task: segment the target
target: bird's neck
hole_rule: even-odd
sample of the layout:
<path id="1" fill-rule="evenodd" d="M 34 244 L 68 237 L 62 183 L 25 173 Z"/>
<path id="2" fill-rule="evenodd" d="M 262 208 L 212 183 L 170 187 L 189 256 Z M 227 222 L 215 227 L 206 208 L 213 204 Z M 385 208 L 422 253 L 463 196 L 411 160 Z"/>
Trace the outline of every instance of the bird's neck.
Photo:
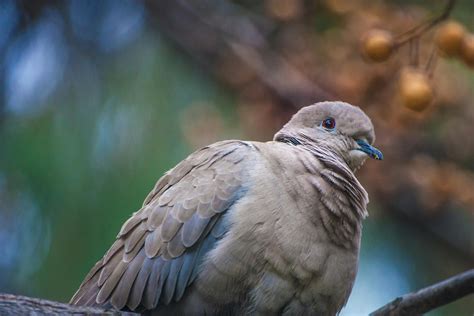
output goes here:
<path id="1" fill-rule="evenodd" d="M 299 135 L 283 135 L 275 137 L 275 140 L 304 149 L 309 152 L 323 168 L 311 168 L 313 171 L 311 175 L 314 179 L 314 186 L 322 203 L 321 217 L 321 221 L 331 239 L 336 243 L 345 247 L 351 247 L 354 240 L 354 235 L 360 235 L 361 222 L 368 214 L 366 208 L 368 201 L 368 195 L 347 164 L 344 158 L 330 148 Z M 303 164 L 308 165 L 313 162 L 307 161 Z M 318 185 L 318 181 L 324 181 L 324 184 Z"/>

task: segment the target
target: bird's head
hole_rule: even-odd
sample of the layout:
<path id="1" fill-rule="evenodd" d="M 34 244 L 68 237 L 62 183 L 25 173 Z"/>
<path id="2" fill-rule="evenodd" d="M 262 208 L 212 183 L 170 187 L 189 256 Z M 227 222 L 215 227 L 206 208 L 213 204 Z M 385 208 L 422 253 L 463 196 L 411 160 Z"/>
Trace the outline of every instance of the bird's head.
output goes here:
<path id="1" fill-rule="evenodd" d="M 282 129 L 275 134 L 274 140 L 281 141 L 318 147 L 319 149 L 329 151 L 344 159 L 348 166 L 354 171 L 358 169 L 368 157 L 381 160 L 384 158 L 382 152 L 372 146 L 375 139 L 374 128 L 370 119 L 360 108 L 344 102 L 336 101 L 338 102 L 321 102 L 300 109 Z"/>

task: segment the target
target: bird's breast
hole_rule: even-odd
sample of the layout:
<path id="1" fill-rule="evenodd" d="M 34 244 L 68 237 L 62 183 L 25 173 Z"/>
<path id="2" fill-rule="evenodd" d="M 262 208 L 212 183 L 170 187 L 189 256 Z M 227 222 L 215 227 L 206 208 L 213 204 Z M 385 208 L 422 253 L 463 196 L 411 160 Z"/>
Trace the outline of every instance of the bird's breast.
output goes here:
<path id="1" fill-rule="evenodd" d="M 247 192 L 226 215 L 232 227 L 210 254 L 198 282 L 200 292 L 218 302 L 226 304 L 240 304 L 249 310 L 281 312 L 286 308 L 290 311 L 316 311 L 322 314 L 342 307 L 352 287 L 357 264 L 358 246 L 347 249 L 334 244 L 325 229 L 319 214 L 322 210 L 318 194 L 308 179 L 308 171 L 301 168 L 301 159 L 297 155 L 281 156 L 287 148 L 282 147 L 278 155 L 283 158 L 269 163 L 264 154 L 252 170 Z"/>

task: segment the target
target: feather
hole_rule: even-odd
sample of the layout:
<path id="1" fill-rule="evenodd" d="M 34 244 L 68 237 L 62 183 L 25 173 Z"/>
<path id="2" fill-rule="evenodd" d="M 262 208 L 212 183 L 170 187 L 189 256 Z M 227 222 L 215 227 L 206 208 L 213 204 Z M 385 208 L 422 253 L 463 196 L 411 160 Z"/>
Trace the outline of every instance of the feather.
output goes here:
<path id="1" fill-rule="evenodd" d="M 159 281 L 162 271 L 161 271 L 164 264 L 164 260 L 160 258 L 152 259 L 152 263 L 151 273 L 148 279 L 148 281 L 145 289 L 145 293 L 143 301 L 143 305 L 144 305 L 146 309 L 152 309 L 157 306 L 159 298 L 161 294 L 161 288 L 158 287 Z"/>
<path id="2" fill-rule="evenodd" d="M 179 273 L 180 270 L 183 263 L 183 257 L 181 256 L 172 261 L 169 262 L 170 266 L 170 268 L 166 282 L 164 285 L 164 288 L 162 294 L 161 300 L 163 304 L 168 305 L 171 301 L 174 295 L 178 277 Z"/>
<path id="3" fill-rule="evenodd" d="M 157 295 L 160 299 L 161 298 L 161 294 L 163 290 L 164 285 L 169 275 L 170 268 L 171 264 L 171 261 L 164 261 L 161 271 L 160 270 L 161 275 L 158 282 L 157 288 L 159 289 L 159 294 Z"/>
<path id="4" fill-rule="evenodd" d="M 173 186 L 169 188 L 158 198 L 158 205 L 161 206 L 171 205 L 170 202 L 174 199 L 176 194 L 176 190 L 174 186 Z"/>
<path id="5" fill-rule="evenodd" d="M 204 218 L 200 217 L 196 212 L 188 221 L 183 224 L 182 231 L 182 241 L 184 246 L 188 248 L 195 244 L 200 237 L 210 220 L 210 218 Z"/>
<path id="6" fill-rule="evenodd" d="M 175 291 L 175 301 L 179 301 L 183 297 L 185 290 L 189 284 L 190 277 L 197 257 L 197 248 L 189 251 L 183 254 L 183 261 L 181 269 L 180 269 Z"/>
<path id="7" fill-rule="evenodd" d="M 141 238 L 136 244 L 133 249 L 132 248 L 129 252 L 125 252 L 123 256 L 123 260 L 126 262 L 129 262 L 133 260 L 138 253 L 143 247 L 146 238 L 149 233 L 150 232 L 146 231 L 145 232 Z"/>
<path id="8" fill-rule="evenodd" d="M 114 290 L 110 300 L 113 306 L 117 309 L 122 309 L 126 304 L 130 294 L 131 288 L 139 272 L 145 258 L 145 256 L 143 249 L 138 256 L 132 261 L 128 265 L 126 270 L 121 278 L 118 283 L 118 284 Z"/>
<path id="9" fill-rule="evenodd" d="M 186 249 L 187 248 L 183 245 L 181 233 L 180 235 L 179 233 L 167 244 L 167 248 L 168 252 L 172 258 L 175 258 L 181 256 Z"/>
<path id="10" fill-rule="evenodd" d="M 212 210 L 213 208 L 214 212 L 219 213 L 225 211 L 230 206 L 232 202 L 231 201 L 226 199 L 222 199 L 218 196 L 216 195 L 213 200 L 211 204 Z"/>
<path id="11" fill-rule="evenodd" d="M 154 230 L 159 227 L 162 223 L 169 210 L 169 207 L 165 206 L 156 206 L 156 207 L 152 209 L 146 223 L 146 226 L 149 231 Z"/>
<path id="12" fill-rule="evenodd" d="M 212 216 L 215 215 L 215 211 L 212 209 L 211 204 L 210 202 L 206 203 L 200 203 L 197 208 L 197 212 L 200 217 L 207 218 Z"/>
<path id="13" fill-rule="evenodd" d="M 122 248 L 124 244 L 124 240 L 122 239 L 117 239 L 113 244 L 109 250 L 107 252 L 103 259 L 103 265 L 107 264 L 111 257 L 115 255 L 117 251 L 118 251 Z"/>
<path id="14" fill-rule="evenodd" d="M 128 253 L 132 251 L 139 242 L 140 242 L 147 231 L 145 227 L 145 224 L 142 222 L 139 226 L 135 228 L 131 234 L 125 239 L 125 243 L 124 248 L 125 246 L 125 252 Z"/>
<path id="15" fill-rule="evenodd" d="M 123 261 L 120 261 L 117 265 L 112 273 L 107 279 L 97 295 L 96 300 L 97 304 L 102 304 L 107 301 L 126 269 L 128 264 Z"/>
<path id="16" fill-rule="evenodd" d="M 215 193 L 214 187 L 208 186 L 202 190 L 199 196 L 199 200 L 200 204 L 209 205 L 210 205 Z"/>
<path id="17" fill-rule="evenodd" d="M 200 273 L 201 266 L 205 259 L 205 257 L 212 248 L 214 245 L 216 241 L 216 239 L 210 236 L 207 236 L 207 237 L 203 239 L 198 251 L 196 255 L 195 263 L 193 267 L 189 281 L 189 283 L 191 283 L 195 280 L 198 275 L 199 271 Z"/>
<path id="18" fill-rule="evenodd" d="M 100 274 L 97 282 L 99 287 L 102 287 L 105 282 L 110 276 L 114 270 L 115 268 L 122 259 L 122 253 L 118 252 L 116 252 L 113 257 L 111 257 L 108 263 L 103 266 L 100 272 Z"/>
<path id="19" fill-rule="evenodd" d="M 142 266 L 138 274 L 138 275 L 133 284 L 127 303 L 128 308 L 133 311 L 139 306 L 143 298 L 144 292 L 147 282 L 152 270 L 153 264 L 153 259 L 145 258 Z"/>
<path id="20" fill-rule="evenodd" d="M 195 212 L 198 204 L 197 198 L 192 200 L 195 203 L 185 203 L 186 201 L 183 203 L 176 204 L 174 207 L 178 206 L 175 215 L 176 218 L 182 223 L 186 222 Z"/>
<path id="21" fill-rule="evenodd" d="M 152 258 L 156 256 L 163 245 L 163 242 L 161 238 L 161 227 L 159 227 L 152 232 L 147 235 L 145 242 L 145 252 L 148 258 Z"/>
<path id="22" fill-rule="evenodd" d="M 213 227 L 211 231 L 212 236 L 217 239 L 218 239 L 222 238 L 224 234 L 228 231 L 229 231 L 229 224 L 225 216 L 221 216 L 214 226 Z"/>
<path id="23" fill-rule="evenodd" d="M 167 242 L 171 240 L 176 234 L 183 224 L 173 217 L 171 213 L 169 212 L 165 218 L 163 223 L 161 227 L 161 236 L 162 240 Z"/>
<path id="24" fill-rule="evenodd" d="M 134 215 L 127 220 L 123 225 L 117 237 L 118 238 L 122 236 L 127 234 L 129 232 L 139 224 L 140 224 L 142 220 L 141 216 L 138 216 L 134 214 Z"/>

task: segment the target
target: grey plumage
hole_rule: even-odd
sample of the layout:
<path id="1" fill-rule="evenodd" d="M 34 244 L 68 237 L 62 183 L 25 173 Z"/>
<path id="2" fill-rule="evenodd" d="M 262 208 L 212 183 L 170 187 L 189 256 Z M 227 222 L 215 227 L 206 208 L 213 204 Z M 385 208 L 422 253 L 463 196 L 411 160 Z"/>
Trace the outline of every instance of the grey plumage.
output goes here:
<path id="1" fill-rule="evenodd" d="M 210 145 L 194 153 L 165 174 L 145 200 L 143 207 L 124 224 L 113 246 L 88 274 L 71 301 L 74 304 L 94 305 L 109 304 L 117 308 L 161 315 L 175 314 L 233 314 L 336 315 L 347 301 L 356 275 L 361 231 L 361 220 L 367 216 L 368 195 L 353 174 L 368 156 L 381 159 L 381 153 L 371 146 L 375 138 L 371 120 L 358 108 L 342 102 L 323 102 L 301 109 L 275 136 L 274 140 L 266 143 L 237 141 L 224 141 Z"/>

